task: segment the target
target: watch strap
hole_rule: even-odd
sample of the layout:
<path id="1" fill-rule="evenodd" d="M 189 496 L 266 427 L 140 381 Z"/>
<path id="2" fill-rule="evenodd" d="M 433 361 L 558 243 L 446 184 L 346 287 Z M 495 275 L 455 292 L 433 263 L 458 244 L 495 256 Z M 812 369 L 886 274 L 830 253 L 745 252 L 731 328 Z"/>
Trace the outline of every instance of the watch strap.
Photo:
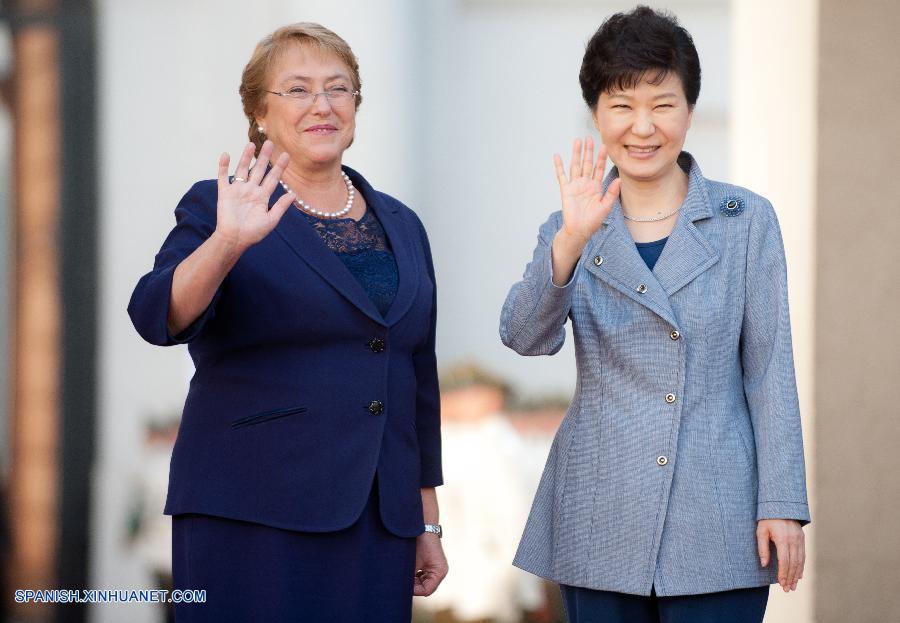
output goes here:
<path id="1" fill-rule="evenodd" d="M 440 538 L 442 538 L 442 526 L 439 524 L 424 524 L 424 532 L 436 534 Z"/>

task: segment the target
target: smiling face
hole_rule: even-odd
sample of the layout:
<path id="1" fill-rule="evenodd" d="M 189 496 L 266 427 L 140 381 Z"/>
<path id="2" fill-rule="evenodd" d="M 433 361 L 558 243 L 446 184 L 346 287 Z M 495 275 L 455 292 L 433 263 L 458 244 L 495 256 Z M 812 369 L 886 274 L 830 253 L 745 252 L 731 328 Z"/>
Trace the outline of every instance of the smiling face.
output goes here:
<path id="1" fill-rule="evenodd" d="M 330 101 L 323 95 L 316 96 L 315 101 L 302 101 L 269 93 L 265 95 L 263 108 L 256 114 L 256 123 L 264 129 L 266 137 L 273 141 L 278 149 L 287 151 L 291 157 L 291 167 L 316 167 L 339 164 L 344 150 L 351 144 L 355 131 L 356 102 L 352 97 L 342 106 Z M 300 90 L 316 93 L 341 90 L 354 91 L 350 70 L 335 54 L 309 44 L 296 44 L 285 49 L 274 62 L 269 72 L 266 90 L 285 93 Z"/>
<path id="2" fill-rule="evenodd" d="M 692 118 L 692 109 L 688 104 L 680 78 L 670 71 L 658 85 L 649 83 L 656 77 L 655 72 L 651 72 L 633 88 L 601 93 L 593 113 L 594 122 L 608 151 L 609 157 L 617 167 L 623 180 L 645 182 L 663 179 L 677 170 L 677 159 L 682 149 Z"/>

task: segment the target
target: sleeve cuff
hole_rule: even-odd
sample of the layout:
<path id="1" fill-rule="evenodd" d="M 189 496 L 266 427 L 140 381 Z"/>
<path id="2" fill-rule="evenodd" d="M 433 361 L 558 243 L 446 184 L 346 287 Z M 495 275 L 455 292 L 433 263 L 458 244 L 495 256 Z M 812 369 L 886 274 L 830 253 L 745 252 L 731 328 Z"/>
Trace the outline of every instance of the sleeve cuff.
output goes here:
<path id="1" fill-rule="evenodd" d="M 429 470 L 427 473 L 423 472 L 420 478 L 420 488 L 431 488 L 443 485 L 444 483 L 440 467 L 435 469 Z"/>
<path id="2" fill-rule="evenodd" d="M 215 316 L 215 308 L 217 303 L 221 296 L 221 286 L 215 293 L 211 302 L 198 318 L 182 331 L 175 335 L 168 334 L 169 341 L 173 344 L 186 344 L 193 340 L 201 331 L 206 323 Z"/>
<path id="3" fill-rule="evenodd" d="M 772 501 L 758 502 L 757 521 L 768 519 L 790 519 L 798 521 L 803 525 L 810 523 L 811 519 L 808 504 L 804 502 Z"/>
<path id="4" fill-rule="evenodd" d="M 547 268 L 549 276 L 549 281 L 552 288 L 556 290 L 566 290 L 573 284 L 581 269 L 581 257 L 576 263 L 570 278 L 565 284 L 561 286 L 554 283 L 552 278 L 553 274 L 552 245 L 549 249 L 547 264 Z"/>

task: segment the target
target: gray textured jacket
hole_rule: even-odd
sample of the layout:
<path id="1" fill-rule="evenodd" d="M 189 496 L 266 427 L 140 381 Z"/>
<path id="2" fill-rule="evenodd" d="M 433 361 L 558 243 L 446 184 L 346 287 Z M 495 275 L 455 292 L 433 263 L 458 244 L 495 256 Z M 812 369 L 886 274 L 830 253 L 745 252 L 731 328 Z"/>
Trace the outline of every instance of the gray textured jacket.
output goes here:
<path id="1" fill-rule="evenodd" d="M 500 333 L 504 343 L 522 355 L 556 354 L 565 340 L 565 322 L 571 318 L 579 373 L 574 398 L 554 440 L 514 564 L 547 579 L 570 585 L 642 595 L 696 594 L 776 583 L 775 549 L 768 569 L 760 566 L 755 534 L 757 520 L 775 517 L 809 521 L 802 439 L 791 344 L 784 249 L 776 216 L 769 201 L 743 188 L 705 179 L 691 156 L 684 152 L 678 161 L 689 174 L 689 189 L 677 221 L 652 273 L 640 257 L 617 204 L 586 247 L 569 283 L 559 288 L 551 282 L 551 243 L 563 220 L 556 211 L 540 229 L 537 247 L 521 281 L 512 287 L 501 313 Z M 618 174 L 613 168 L 603 187 Z"/>

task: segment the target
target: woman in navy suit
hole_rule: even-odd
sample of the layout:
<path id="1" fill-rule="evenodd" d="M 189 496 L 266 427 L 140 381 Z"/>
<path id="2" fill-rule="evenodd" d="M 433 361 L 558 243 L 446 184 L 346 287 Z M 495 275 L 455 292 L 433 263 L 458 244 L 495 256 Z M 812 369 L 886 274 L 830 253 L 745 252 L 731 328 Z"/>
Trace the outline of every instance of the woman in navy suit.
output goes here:
<path id="1" fill-rule="evenodd" d="M 219 159 L 218 179 L 197 182 L 175 209 L 176 224 L 156 257 L 153 269 L 138 281 L 128 310 L 143 339 L 158 346 L 187 343 L 196 367 L 173 454 L 166 513 L 173 516 L 174 588 L 207 590 L 205 604 L 176 604 L 178 621 L 410 621 L 412 596 L 431 594 L 446 574 L 434 487 L 441 484 L 439 404 L 435 354 L 435 283 L 428 241 L 419 217 L 394 198 L 374 190 L 360 174 L 341 164 L 344 151 L 352 142 L 361 86 L 356 58 L 344 40 L 318 24 L 302 23 L 281 28 L 260 42 L 243 72 L 240 92 L 251 138 L 230 178 L 228 154 Z"/>

